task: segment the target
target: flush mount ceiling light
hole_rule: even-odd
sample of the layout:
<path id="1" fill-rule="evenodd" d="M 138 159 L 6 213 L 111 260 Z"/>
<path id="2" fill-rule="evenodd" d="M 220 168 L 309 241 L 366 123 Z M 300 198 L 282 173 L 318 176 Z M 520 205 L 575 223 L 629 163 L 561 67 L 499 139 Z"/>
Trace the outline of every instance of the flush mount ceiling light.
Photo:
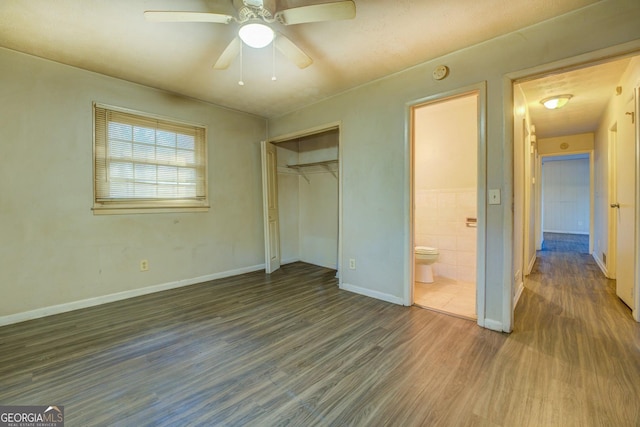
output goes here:
<path id="1" fill-rule="evenodd" d="M 570 99 L 574 96 L 570 94 L 566 94 L 564 95 L 559 95 L 547 98 L 540 101 L 544 106 L 546 108 L 551 110 L 560 108 L 567 104 Z"/>
<path id="2" fill-rule="evenodd" d="M 248 46 L 254 48 L 263 48 L 270 44 L 274 38 L 274 31 L 268 26 L 259 22 L 248 22 L 240 27 L 238 34 L 241 40 Z"/>

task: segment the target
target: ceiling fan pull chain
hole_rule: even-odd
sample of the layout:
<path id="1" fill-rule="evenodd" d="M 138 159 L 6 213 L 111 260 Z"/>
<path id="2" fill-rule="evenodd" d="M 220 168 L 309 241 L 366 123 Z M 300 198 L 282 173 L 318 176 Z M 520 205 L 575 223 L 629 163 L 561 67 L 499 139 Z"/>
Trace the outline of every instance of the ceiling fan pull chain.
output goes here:
<path id="1" fill-rule="evenodd" d="M 272 76 L 271 80 L 274 81 L 276 81 L 277 80 L 276 75 L 276 66 L 275 62 L 276 60 L 276 56 L 275 41 L 272 41 Z"/>
<path id="2" fill-rule="evenodd" d="M 240 79 L 238 83 L 240 86 L 244 86 L 243 75 L 243 44 L 245 44 L 241 42 L 240 45 Z"/>

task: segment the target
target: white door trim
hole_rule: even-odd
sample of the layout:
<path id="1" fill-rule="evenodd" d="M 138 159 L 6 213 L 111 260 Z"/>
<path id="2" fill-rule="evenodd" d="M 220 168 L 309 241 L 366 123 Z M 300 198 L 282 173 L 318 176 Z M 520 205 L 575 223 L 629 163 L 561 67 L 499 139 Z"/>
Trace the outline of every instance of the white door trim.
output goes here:
<path id="1" fill-rule="evenodd" d="M 539 77 L 549 73 L 565 70 L 584 68 L 613 60 L 636 55 L 640 52 L 640 40 L 603 49 L 514 72 L 505 74 L 503 80 L 503 119 L 504 127 L 503 132 L 505 168 L 504 178 L 505 194 L 511 194 L 513 186 L 513 128 L 514 124 L 513 105 L 513 84 L 520 80 Z M 504 219 L 503 238 L 504 257 L 503 270 L 503 331 L 508 332 L 512 331 L 514 307 L 511 296 L 511 282 L 510 278 L 513 265 L 512 251 L 513 247 L 513 215 L 510 203 L 504 203 L 503 210 Z M 635 296 L 636 308 L 640 300 L 640 231 L 636 226 L 636 240 Z M 636 142 L 636 200 L 640 191 L 638 187 L 638 173 L 640 172 L 639 143 L 637 135 Z M 634 318 L 640 323 L 640 308 L 633 311 Z M 636 203 L 636 220 L 640 219 L 639 203 Z"/>
<path id="2" fill-rule="evenodd" d="M 338 261 L 337 270 L 338 286 L 342 285 L 342 268 L 343 262 L 342 258 L 343 248 L 343 165 L 342 157 L 343 159 L 342 128 L 342 121 L 335 121 L 310 128 L 304 129 L 273 137 L 266 140 L 271 143 L 276 144 L 300 138 L 317 134 L 334 129 L 338 129 Z"/>
<path id="3" fill-rule="evenodd" d="M 413 216 L 414 198 L 413 143 L 413 125 L 412 121 L 413 111 L 415 107 L 472 94 L 476 94 L 478 98 L 477 113 L 477 131 L 478 135 L 477 160 L 477 242 L 476 255 L 477 259 L 476 280 L 476 302 L 477 322 L 479 326 L 486 327 L 485 316 L 486 272 L 486 192 L 487 170 L 487 139 L 486 132 L 487 110 L 487 85 L 485 81 L 476 84 L 410 101 L 405 107 L 405 138 L 404 211 L 404 261 L 405 259 L 403 305 L 409 306 L 413 304 L 414 264 L 414 220 Z"/>

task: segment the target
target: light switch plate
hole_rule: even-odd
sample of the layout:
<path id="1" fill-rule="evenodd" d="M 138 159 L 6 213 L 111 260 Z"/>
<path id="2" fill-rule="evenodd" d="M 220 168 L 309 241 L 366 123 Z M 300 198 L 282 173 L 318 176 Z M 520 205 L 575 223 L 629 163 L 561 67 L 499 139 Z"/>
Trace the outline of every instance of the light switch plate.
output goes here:
<path id="1" fill-rule="evenodd" d="M 489 189 L 489 194 L 488 192 L 489 200 L 489 204 L 492 205 L 498 205 L 501 203 L 500 196 L 500 189 Z"/>

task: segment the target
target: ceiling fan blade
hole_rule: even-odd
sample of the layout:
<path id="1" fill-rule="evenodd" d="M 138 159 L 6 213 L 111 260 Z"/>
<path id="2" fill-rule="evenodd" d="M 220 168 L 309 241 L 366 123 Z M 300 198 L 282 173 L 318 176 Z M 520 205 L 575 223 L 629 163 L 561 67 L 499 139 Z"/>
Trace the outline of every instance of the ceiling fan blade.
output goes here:
<path id="1" fill-rule="evenodd" d="M 240 50 L 241 46 L 241 42 L 239 38 L 235 37 L 225 49 L 218 59 L 213 68 L 220 70 L 227 69 L 233 61 L 237 56 Z"/>
<path id="2" fill-rule="evenodd" d="M 356 9 L 354 1 L 348 0 L 335 2 L 305 6 L 282 10 L 276 13 L 276 19 L 284 25 L 291 25 L 305 23 L 326 21 L 352 19 L 356 16 Z"/>
<path id="3" fill-rule="evenodd" d="M 233 20 L 233 16 L 229 15 L 213 13 L 203 12 L 166 11 L 144 11 L 145 20 L 155 22 L 203 22 L 227 24 Z"/>
<path id="4" fill-rule="evenodd" d="M 275 46 L 285 57 L 297 66 L 302 69 L 307 67 L 313 63 L 313 60 L 305 53 L 295 44 L 289 39 L 280 33 L 277 33 L 275 40 L 274 39 Z"/>

